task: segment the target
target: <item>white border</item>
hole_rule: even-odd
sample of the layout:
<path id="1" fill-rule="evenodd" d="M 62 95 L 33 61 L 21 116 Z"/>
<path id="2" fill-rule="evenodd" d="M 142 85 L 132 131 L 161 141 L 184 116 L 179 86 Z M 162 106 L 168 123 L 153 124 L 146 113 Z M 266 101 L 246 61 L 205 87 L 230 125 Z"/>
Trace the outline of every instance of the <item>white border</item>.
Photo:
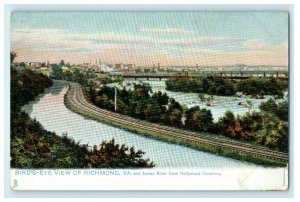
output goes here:
<path id="1" fill-rule="evenodd" d="M 299 4 L 297 4 L 297 1 L 284 1 L 274 0 L 270 1 L 262 0 L 260 1 L 254 0 L 250 1 L 246 1 L 245 3 L 254 3 L 258 4 L 273 3 L 289 3 L 295 5 L 295 20 L 300 19 L 299 12 Z M 63 0 L 57 1 L 58 0 L 48 1 L 43 1 L 43 2 L 35 0 L 27 1 L 25 3 L 68 3 L 68 0 L 64 1 Z M 243 3 L 239 1 L 216 1 L 212 0 L 204 3 L 209 4 L 222 3 Z M 299 51 L 299 41 L 297 37 L 295 37 L 294 42 L 291 43 L 295 45 L 295 55 L 299 54 L 298 49 Z M 295 118 L 294 122 L 297 123 L 298 119 L 297 120 L 299 108 L 296 104 L 294 107 L 294 118 Z M 294 97 L 291 97 L 291 102 L 298 103 L 299 101 L 299 94 L 295 92 Z M 99 1 L 95 1 L 87 0 L 83 2 L 77 0 L 73 0 L 72 3 L 99 3 Z M 4 0 L 4 3 L 24 3 L 24 0 Z M 299 36 L 299 23 L 295 22 L 294 27 L 295 25 L 295 36 Z M 200 1 L 190 1 L 188 0 L 183 2 L 175 0 L 171 3 L 196 3 Z M 290 82 L 292 83 L 294 89 L 299 89 L 299 82 L 294 80 Z M 295 171 L 295 191 L 298 188 L 296 183 L 299 178 L 299 174 Z M 291 126 L 293 131 L 297 132 L 300 130 L 296 124 Z M 4 87 L 1 82 L 1 89 L 0 96 L 4 98 Z M 4 48 L 2 45 L 1 52 L 1 61 L 5 61 L 3 59 L 4 52 Z M 294 75 L 299 75 L 299 68 L 294 68 Z M 299 170 L 299 163 L 295 160 L 295 170 Z M 145 3 L 157 3 L 155 2 L 161 3 L 161 1 L 158 2 L 157 0 L 148 1 L 146 0 Z M 106 1 L 106 3 L 124 3 L 121 1 Z M 299 136 L 295 135 L 294 142 L 299 143 Z M 300 63 L 298 57 L 295 57 L 295 66 Z M 3 100 L 1 99 L 2 104 L 1 108 L 2 115 L 4 110 L 3 105 Z M 299 193 L 295 192 L 294 199 L 299 197 Z M 3 118 L 1 115 L 1 130 L 3 127 Z M 4 76 L 4 71 L 1 67 L 0 74 Z M 4 13 L 3 10 L 3 4 L 1 1 L 2 5 L 0 13 Z M 295 146 L 295 152 L 297 155 L 298 148 L 299 147 Z M 141 2 L 135 1 L 129 1 L 132 3 L 139 3 Z M 3 30 L 1 34 L 2 41 L 4 41 L 3 36 Z M 1 169 L 1 173 L 2 180 L 4 175 Z M 220 193 L 216 195 L 219 197 L 223 195 Z M 237 195 L 232 193 L 231 196 L 234 197 Z M 2 23 L 1 25 L 1 29 L 4 30 Z M 0 185 L 1 191 L 2 189 L 3 184 Z M 3 22 L 2 18 L 3 15 L 1 15 L 1 22 Z M 3 135 L 0 140 L 3 142 Z M 3 151 L 3 147 L 1 147 L 1 151 Z M 2 163 L 3 161 L 2 155 L 1 157 Z M 69 6 L 65 6 L 66 9 Z M 270 198 L 273 195 L 269 195 Z M 247 194 L 243 196 L 247 196 Z M 252 194 L 254 198 L 255 196 Z M 147 196 L 147 194 L 144 195 Z M 163 194 L 160 195 L 163 196 Z M 212 194 L 215 195 L 217 194 Z M 258 196 L 260 195 L 255 195 Z"/>

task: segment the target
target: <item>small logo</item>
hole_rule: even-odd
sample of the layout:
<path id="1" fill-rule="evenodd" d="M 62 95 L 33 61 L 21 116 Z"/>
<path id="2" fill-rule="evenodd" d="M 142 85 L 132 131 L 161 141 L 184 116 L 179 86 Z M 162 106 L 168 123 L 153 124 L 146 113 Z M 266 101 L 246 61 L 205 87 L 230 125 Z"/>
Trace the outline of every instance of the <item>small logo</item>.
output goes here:
<path id="1" fill-rule="evenodd" d="M 13 188 L 18 188 L 18 181 L 15 179 L 14 178 L 13 184 Z"/>

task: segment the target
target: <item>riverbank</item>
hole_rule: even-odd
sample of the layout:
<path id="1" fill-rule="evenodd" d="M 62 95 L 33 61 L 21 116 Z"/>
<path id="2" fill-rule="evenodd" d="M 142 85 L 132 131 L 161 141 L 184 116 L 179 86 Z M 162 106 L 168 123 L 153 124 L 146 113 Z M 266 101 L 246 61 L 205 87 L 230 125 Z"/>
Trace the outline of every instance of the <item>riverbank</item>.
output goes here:
<path id="1" fill-rule="evenodd" d="M 33 107 L 29 102 L 33 102 L 41 96 L 51 97 L 55 94 L 59 93 L 61 88 L 56 86 L 52 80 L 42 74 L 37 73 L 28 69 L 15 69 L 12 65 L 11 84 L 11 111 L 10 151 L 10 164 L 11 168 L 29 169 L 51 169 L 74 168 L 151 168 L 155 166 L 153 162 L 148 159 L 143 159 L 144 151 L 136 151 L 133 147 L 129 147 L 123 144 L 115 144 L 114 139 L 99 141 L 100 147 L 89 148 L 88 144 L 81 144 L 65 133 L 56 133 L 46 129 L 35 117 L 30 117 L 30 113 L 33 111 Z M 38 110 L 48 116 L 54 111 L 48 110 Z M 55 102 L 52 101 L 47 104 L 55 106 Z M 111 155 L 111 151 L 114 151 L 114 155 Z M 25 109 L 28 102 L 27 111 Z M 55 125 L 59 123 L 54 122 Z"/>
<path id="2" fill-rule="evenodd" d="M 229 145 L 232 143 L 217 142 L 201 137 L 193 137 L 182 134 L 178 136 L 178 133 L 168 131 L 165 127 L 154 124 L 146 123 L 151 125 L 151 129 L 143 125 L 145 127 L 140 127 L 140 125 L 133 123 L 134 119 L 127 117 L 131 120 L 126 121 L 119 118 L 114 117 L 119 115 L 96 107 L 87 102 L 82 93 L 81 87 L 77 87 L 80 89 L 75 89 L 76 85 L 71 84 L 67 94 L 65 94 L 64 101 L 67 108 L 87 118 L 95 120 L 133 132 L 145 136 L 167 142 L 187 146 L 199 150 L 208 152 L 222 156 L 228 157 L 239 160 L 267 166 L 286 166 L 286 160 L 280 160 L 276 158 L 277 152 L 266 149 L 265 151 L 261 151 L 258 147 L 253 146 L 245 150 L 241 150 L 247 145 L 243 144 L 238 146 Z M 79 102 L 76 93 L 81 93 L 81 101 L 83 104 Z"/>

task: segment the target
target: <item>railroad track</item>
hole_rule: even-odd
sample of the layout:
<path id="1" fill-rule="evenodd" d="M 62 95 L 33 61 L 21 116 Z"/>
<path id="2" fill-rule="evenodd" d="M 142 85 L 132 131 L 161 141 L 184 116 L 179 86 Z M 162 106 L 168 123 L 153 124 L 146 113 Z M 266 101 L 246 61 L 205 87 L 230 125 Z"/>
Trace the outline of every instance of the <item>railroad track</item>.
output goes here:
<path id="1" fill-rule="evenodd" d="M 84 96 L 81 86 L 77 83 L 69 82 L 69 89 L 67 95 L 67 99 L 69 103 L 79 111 L 107 120 L 109 120 L 119 125 L 124 126 L 130 126 L 130 128 L 138 129 L 147 132 L 158 134 L 161 136 L 169 137 L 191 143 L 198 144 L 215 148 L 225 149 L 226 150 L 239 153 L 267 159 L 287 163 L 288 161 L 288 157 L 287 153 L 280 152 L 271 150 L 267 148 L 263 147 L 232 140 L 221 139 L 211 136 L 175 128 L 161 125 L 137 119 L 116 113 L 103 109 L 99 108 L 92 104 L 87 101 Z"/>

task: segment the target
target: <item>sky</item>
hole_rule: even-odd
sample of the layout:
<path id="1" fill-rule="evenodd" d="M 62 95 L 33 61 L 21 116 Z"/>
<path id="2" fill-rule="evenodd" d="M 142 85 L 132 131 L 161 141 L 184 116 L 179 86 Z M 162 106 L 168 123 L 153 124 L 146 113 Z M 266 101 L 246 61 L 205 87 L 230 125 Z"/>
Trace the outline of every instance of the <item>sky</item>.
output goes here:
<path id="1" fill-rule="evenodd" d="M 288 66 L 288 12 L 230 12 L 225 12 L 15 12 L 11 14 L 11 50 L 16 52 L 18 56 L 16 61 L 50 61 L 50 63 L 56 63 L 63 60 L 72 64 L 79 64 L 85 62 L 98 62 L 133 64 L 144 66 L 151 66 L 158 63 L 162 66 L 216 66 L 241 64 L 250 65 Z"/>

